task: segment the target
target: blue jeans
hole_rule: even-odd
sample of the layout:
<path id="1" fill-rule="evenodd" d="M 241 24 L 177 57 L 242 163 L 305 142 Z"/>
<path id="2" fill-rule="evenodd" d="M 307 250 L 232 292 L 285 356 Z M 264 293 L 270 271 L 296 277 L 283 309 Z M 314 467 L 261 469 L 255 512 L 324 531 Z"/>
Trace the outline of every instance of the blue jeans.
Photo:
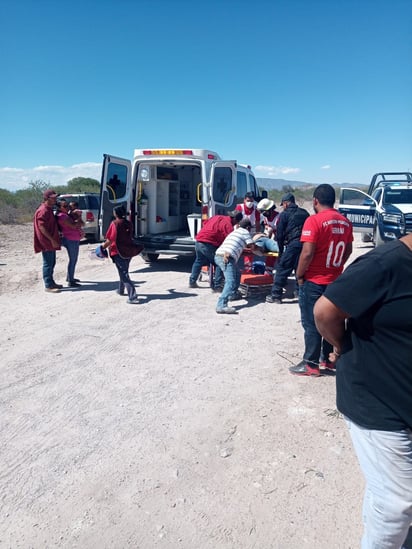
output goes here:
<path id="1" fill-rule="evenodd" d="M 78 240 L 70 240 L 63 237 L 62 240 L 62 245 L 66 248 L 68 255 L 69 259 L 67 271 L 67 275 L 66 279 L 69 283 L 74 282 L 75 274 L 75 268 L 77 263 L 79 252 L 79 244 L 80 244 Z"/>
<path id="2" fill-rule="evenodd" d="M 209 243 L 205 243 L 196 241 L 195 245 L 196 257 L 192 267 L 190 278 L 190 283 L 194 283 L 198 280 L 202 267 L 211 264 L 215 264 L 215 254 L 217 247 Z M 215 271 L 213 284 L 210 284 L 214 287 L 222 285 L 223 279 L 223 275 L 222 270 L 218 267 L 216 267 Z"/>
<path id="3" fill-rule="evenodd" d="M 263 253 L 270 252 L 278 252 L 279 248 L 277 243 L 274 239 L 267 237 L 262 237 L 255 241 L 255 245 L 260 248 Z"/>
<path id="4" fill-rule="evenodd" d="M 56 251 L 43 251 L 42 253 L 43 263 L 42 274 L 44 282 L 46 288 L 52 288 L 55 284 L 53 276 L 55 264 L 56 264 Z"/>
<path id="5" fill-rule="evenodd" d="M 299 286 L 299 302 L 302 326 L 304 330 L 304 335 L 305 349 L 303 359 L 312 367 L 318 366 L 321 359 L 329 363 L 329 353 L 333 351 L 333 346 L 328 342 L 322 338 L 317 329 L 314 318 L 313 309 L 316 302 L 326 289 L 328 285 L 320 285 L 306 280 L 303 285 Z"/>
<path id="6" fill-rule="evenodd" d="M 401 548 L 407 536 L 412 520 L 412 434 L 411 430 L 395 431 L 387 431 L 371 430 L 363 428 L 346 418 L 355 451 L 357 455 L 366 483 L 363 507 L 363 516 L 364 530 L 362 540 L 362 549 L 388 549 Z"/>
<path id="7" fill-rule="evenodd" d="M 215 262 L 218 267 L 222 270 L 225 278 L 225 283 L 222 291 L 217 302 L 217 310 L 225 307 L 228 305 L 229 297 L 234 296 L 239 287 L 241 274 L 238 266 L 234 259 L 230 258 L 227 263 L 224 263 L 223 256 L 215 255 Z"/>
<path id="8" fill-rule="evenodd" d="M 136 293 L 135 288 L 131 280 L 128 272 L 131 259 L 127 259 L 121 258 L 119 254 L 112 256 L 112 258 L 118 271 L 120 281 L 119 282 L 119 292 L 121 295 L 126 287 L 129 299 L 132 299 L 136 297 Z"/>

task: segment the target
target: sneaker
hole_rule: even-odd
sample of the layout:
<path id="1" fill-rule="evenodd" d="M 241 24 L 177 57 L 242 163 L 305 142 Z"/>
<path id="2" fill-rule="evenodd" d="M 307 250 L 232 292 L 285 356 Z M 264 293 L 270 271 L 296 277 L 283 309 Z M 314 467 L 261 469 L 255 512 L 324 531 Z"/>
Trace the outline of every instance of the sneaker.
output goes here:
<path id="1" fill-rule="evenodd" d="M 60 292 L 60 288 L 54 287 L 55 286 L 51 287 L 45 288 L 45 291 L 51 293 L 58 293 Z"/>
<path id="2" fill-rule="evenodd" d="M 128 304 L 138 304 L 139 302 L 139 300 L 137 296 L 136 296 L 132 298 L 129 298 L 127 301 Z"/>
<path id="3" fill-rule="evenodd" d="M 236 309 L 232 307 L 227 306 L 215 310 L 219 314 L 238 314 L 237 310 Z"/>
<path id="4" fill-rule="evenodd" d="M 217 286 L 215 286 L 212 288 L 212 292 L 215 293 L 221 293 L 223 290 L 223 286 L 219 285 Z"/>
<path id="5" fill-rule="evenodd" d="M 289 369 L 290 373 L 294 375 L 307 376 L 319 377 L 321 375 L 320 371 L 318 367 L 312 367 L 307 364 L 303 359 L 298 365 L 290 367 Z"/>
<path id="6" fill-rule="evenodd" d="M 80 287 L 82 286 L 78 283 L 74 281 L 72 281 L 68 283 L 68 287 L 75 288 Z"/>
<path id="7" fill-rule="evenodd" d="M 243 297 L 240 291 L 236 291 L 233 295 L 228 298 L 229 301 L 235 301 L 243 299 Z"/>
<path id="8" fill-rule="evenodd" d="M 55 283 L 54 281 L 52 287 L 60 290 L 61 289 L 63 288 L 63 285 Z"/>
<path id="9" fill-rule="evenodd" d="M 336 371 L 336 364 L 331 362 L 322 361 L 321 363 L 320 361 L 320 369 L 326 370 L 324 371 L 327 373 L 335 373 Z"/>
<path id="10" fill-rule="evenodd" d="M 189 288 L 199 288 L 199 287 L 197 283 L 198 282 L 189 282 Z"/>
<path id="11" fill-rule="evenodd" d="M 274 297 L 274 296 L 270 294 L 271 295 L 266 296 L 266 301 L 267 303 L 271 303 L 282 304 L 282 300 L 280 298 Z"/>

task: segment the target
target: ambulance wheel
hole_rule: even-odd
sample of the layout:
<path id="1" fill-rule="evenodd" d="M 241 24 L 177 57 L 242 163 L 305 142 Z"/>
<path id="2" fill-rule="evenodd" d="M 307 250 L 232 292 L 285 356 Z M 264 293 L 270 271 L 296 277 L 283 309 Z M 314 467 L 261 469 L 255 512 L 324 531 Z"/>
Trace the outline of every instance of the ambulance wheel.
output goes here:
<path id="1" fill-rule="evenodd" d="M 141 253 L 141 256 L 146 263 L 152 263 L 157 261 L 159 257 L 159 254 L 151 253 Z"/>

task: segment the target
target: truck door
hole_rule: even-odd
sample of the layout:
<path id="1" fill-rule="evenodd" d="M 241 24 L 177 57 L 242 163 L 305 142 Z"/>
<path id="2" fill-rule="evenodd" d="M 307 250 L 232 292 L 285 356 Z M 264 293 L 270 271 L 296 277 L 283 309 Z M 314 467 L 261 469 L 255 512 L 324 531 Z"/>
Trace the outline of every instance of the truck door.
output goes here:
<path id="1" fill-rule="evenodd" d="M 100 192 L 99 232 L 100 239 L 103 239 L 113 218 L 113 207 L 124 205 L 128 212 L 130 205 L 131 181 L 131 162 L 128 160 L 104 154 Z"/>
<path id="2" fill-rule="evenodd" d="M 352 223 L 355 232 L 369 233 L 373 230 L 375 214 L 377 204 L 376 200 L 364 192 L 358 189 L 346 188 L 342 188 L 340 192 L 340 201 L 338 207 L 339 212 L 348 218 Z"/>
<path id="3" fill-rule="evenodd" d="M 211 186 L 211 211 L 209 215 L 224 214 L 229 210 L 234 209 L 235 205 L 236 187 L 236 162 L 232 161 L 219 161 L 212 164 L 210 182 Z"/>

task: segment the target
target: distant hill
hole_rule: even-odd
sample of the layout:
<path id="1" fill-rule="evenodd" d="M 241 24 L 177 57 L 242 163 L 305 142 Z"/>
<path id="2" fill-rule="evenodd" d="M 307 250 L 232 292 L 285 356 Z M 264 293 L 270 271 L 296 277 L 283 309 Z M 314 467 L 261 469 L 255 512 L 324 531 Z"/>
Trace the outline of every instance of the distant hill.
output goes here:
<path id="1" fill-rule="evenodd" d="M 256 178 L 259 187 L 262 187 L 263 189 L 270 190 L 274 189 L 281 190 L 285 186 L 290 186 L 294 188 L 299 187 L 312 185 L 307 183 L 300 181 L 280 179 L 262 178 Z"/>
<path id="2" fill-rule="evenodd" d="M 277 179 L 265 178 L 256 178 L 258 186 L 266 190 L 280 190 L 285 186 L 294 188 L 305 187 L 312 187 L 318 184 L 310 183 L 294 180 Z M 346 187 L 364 188 L 365 185 L 349 183 L 336 183 L 338 182 L 332 184 L 333 186 Z"/>

